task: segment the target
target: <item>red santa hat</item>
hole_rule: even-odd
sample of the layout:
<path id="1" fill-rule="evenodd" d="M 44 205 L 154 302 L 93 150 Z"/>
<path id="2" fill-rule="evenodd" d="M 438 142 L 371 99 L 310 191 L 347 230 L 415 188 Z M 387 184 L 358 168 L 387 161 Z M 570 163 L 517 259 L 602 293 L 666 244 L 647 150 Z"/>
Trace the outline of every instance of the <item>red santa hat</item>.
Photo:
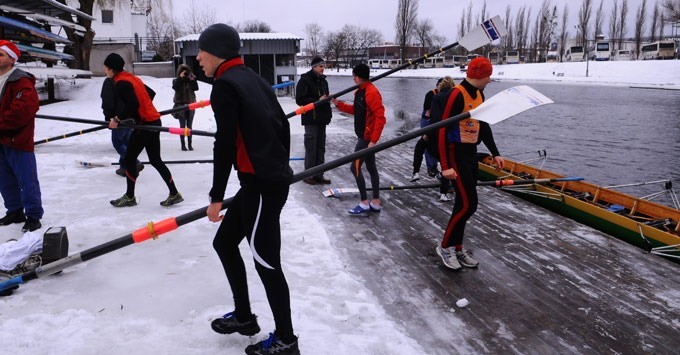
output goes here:
<path id="1" fill-rule="evenodd" d="M 19 59 L 20 55 L 20 51 L 18 47 L 12 42 L 5 40 L 0 40 L 0 49 L 6 52 L 9 56 L 15 60 L 15 61 Z"/>

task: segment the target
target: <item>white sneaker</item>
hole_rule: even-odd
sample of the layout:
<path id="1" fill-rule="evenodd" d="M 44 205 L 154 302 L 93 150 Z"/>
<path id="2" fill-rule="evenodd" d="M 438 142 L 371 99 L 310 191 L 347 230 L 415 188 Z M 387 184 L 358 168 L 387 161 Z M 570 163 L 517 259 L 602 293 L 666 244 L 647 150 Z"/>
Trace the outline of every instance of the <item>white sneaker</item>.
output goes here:
<path id="1" fill-rule="evenodd" d="M 478 266 L 479 262 L 471 257 L 472 253 L 466 250 L 461 250 L 463 251 L 455 251 L 456 257 L 461 265 L 470 268 L 475 268 Z"/>
<path id="2" fill-rule="evenodd" d="M 418 172 L 416 172 L 416 174 L 415 172 L 409 181 L 411 182 L 414 182 L 420 179 L 420 176 Z"/>
<path id="3" fill-rule="evenodd" d="M 449 194 L 441 194 L 439 198 L 439 201 L 443 202 L 447 202 L 451 201 L 451 198 L 447 195 Z"/>
<path id="4" fill-rule="evenodd" d="M 458 270 L 462 268 L 461 264 L 456 256 L 456 251 L 455 253 L 454 247 L 444 248 L 443 249 L 439 244 L 436 248 L 436 252 L 441 258 L 445 266 L 449 268 L 454 270 Z"/>

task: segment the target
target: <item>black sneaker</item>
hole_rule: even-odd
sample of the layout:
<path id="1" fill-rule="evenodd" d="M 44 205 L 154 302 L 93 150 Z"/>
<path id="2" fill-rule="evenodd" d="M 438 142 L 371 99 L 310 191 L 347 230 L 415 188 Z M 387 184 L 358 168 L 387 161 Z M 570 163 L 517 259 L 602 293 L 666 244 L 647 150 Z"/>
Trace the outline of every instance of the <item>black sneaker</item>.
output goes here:
<path id="1" fill-rule="evenodd" d="M 297 338 L 291 343 L 285 343 L 281 340 L 273 333 L 269 333 L 269 337 L 253 345 L 247 346 L 245 350 L 246 354 L 251 355 L 300 355 Z"/>
<path id="2" fill-rule="evenodd" d="M 128 197 L 126 193 L 123 196 L 117 199 L 109 201 L 111 202 L 109 203 L 115 207 L 126 207 L 138 205 L 137 204 L 135 197 Z"/>
<path id="3" fill-rule="evenodd" d="M 137 162 L 137 167 L 138 173 L 142 171 L 143 170 L 144 170 L 145 165 L 143 163 L 139 162 L 138 164 Z"/>
<path id="4" fill-rule="evenodd" d="M 181 194 L 178 192 L 177 194 L 173 195 L 169 195 L 167 199 L 165 200 L 160 202 L 160 205 L 166 207 L 183 202 L 184 200 Z"/>
<path id="5" fill-rule="evenodd" d="M 212 321 L 211 326 L 214 331 L 221 334 L 230 334 L 236 332 L 243 335 L 251 336 L 256 334 L 261 330 L 257 322 L 257 317 L 251 314 L 251 318 L 243 322 L 236 319 L 233 312 L 229 312 L 222 317 Z"/>
<path id="6" fill-rule="evenodd" d="M 22 226 L 22 231 L 25 232 L 34 231 L 41 228 L 42 226 L 39 219 L 34 218 L 32 217 L 28 217 L 23 227 Z"/>
<path id="7" fill-rule="evenodd" d="M 26 221 L 26 218 L 24 214 L 23 210 L 15 210 L 17 211 L 7 212 L 7 213 L 4 217 L 0 219 L 0 226 L 4 226 L 16 223 L 21 223 Z"/>
<path id="8" fill-rule="evenodd" d="M 124 168 L 119 168 L 117 169 L 116 169 L 115 173 L 120 176 L 123 177 L 127 176 L 126 175 L 126 169 Z"/>

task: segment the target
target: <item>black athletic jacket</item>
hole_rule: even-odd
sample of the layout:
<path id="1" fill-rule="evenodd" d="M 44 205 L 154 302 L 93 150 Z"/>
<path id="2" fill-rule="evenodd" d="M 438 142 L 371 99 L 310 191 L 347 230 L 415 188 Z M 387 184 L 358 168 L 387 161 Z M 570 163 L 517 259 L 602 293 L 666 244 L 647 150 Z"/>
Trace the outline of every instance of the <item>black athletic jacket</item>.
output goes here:
<path id="1" fill-rule="evenodd" d="M 329 95 L 328 83 L 325 75 L 318 75 L 312 70 L 302 74 L 296 88 L 296 104 L 303 106 L 318 101 L 321 96 Z M 330 123 L 332 115 L 330 101 L 315 106 L 315 109 L 302 114 L 301 119 L 302 125 L 309 125 L 313 124 L 320 125 L 326 125 Z"/>
<path id="2" fill-rule="evenodd" d="M 221 63 L 217 70 L 211 94 L 211 105 L 214 112 L 217 125 L 213 154 L 214 162 L 213 183 L 210 196 L 212 202 L 222 201 L 232 166 L 237 169 L 241 184 L 258 184 L 263 188 L 289 185 L 292 180 L 293 172 L 289 165 L 290 139 L 289 123 L 270 85 L 252 70 L 246 67 L 239 57 Z"/>

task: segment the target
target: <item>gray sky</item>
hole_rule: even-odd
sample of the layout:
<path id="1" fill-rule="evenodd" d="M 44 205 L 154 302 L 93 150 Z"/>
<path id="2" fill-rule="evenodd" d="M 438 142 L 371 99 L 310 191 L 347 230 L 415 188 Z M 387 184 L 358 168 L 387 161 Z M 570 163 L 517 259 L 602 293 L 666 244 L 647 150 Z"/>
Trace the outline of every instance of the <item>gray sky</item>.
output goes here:
<path id="1" fill-rule="evenodd" d="M 393 41 L 395 36 L 394 25 L 398 0 L 294 0 L 290 1 L 276 0 L 193 0 L 197 8 L 213 10 L 218 21 L 234 25 L 248 20 L 257 19 L 269 24 L 274 32 L 289 32 L 305 38 L 304 28 L 306 24 L 317 22 L 325 32 L 339 30 L 345 23 L 379 30 L 386 41 Z M 462 12 L 469 6 L 469 1 L 459 0 L 419 0 L 418 17 L 431 19 L 438 33 L 444 35 L 449 42 L 457 40 L 457 28 Z M 498 15 L 504 18 L 507 5 L 511 3 L 511 11 L 514 16 L 521 5 L 525 5 L 532 10 L 532 19 L 544 0 L 523 0 L 519 1 L 497 0 L 487 0 L 487 13 L 492 16 Z M 574 27 L 582 0 L 553 0 L 549 3 L 558 8 L 558 15 L 560 19 L 564 5 L 568 4 L 571 29 L 570 34 L 574 35 Z M 633 16 L 643 0 L 628 0 L 628 26 L 631 30 L 634 23 Z M 172 0 L 175 13 L 188 9 L 192 5 L 190 0 Z M 604 23 L 607 27 L 612 0 L 604 0 Z M 483 0 L 473 0 L 473 19 L 481 10 Z M 594 14 L 601 0 L 593 0 L 593 13 L 591 21 L 595 18 Z M 648 14 L 652 5 L 656 0 L 648 0 Z"/>

